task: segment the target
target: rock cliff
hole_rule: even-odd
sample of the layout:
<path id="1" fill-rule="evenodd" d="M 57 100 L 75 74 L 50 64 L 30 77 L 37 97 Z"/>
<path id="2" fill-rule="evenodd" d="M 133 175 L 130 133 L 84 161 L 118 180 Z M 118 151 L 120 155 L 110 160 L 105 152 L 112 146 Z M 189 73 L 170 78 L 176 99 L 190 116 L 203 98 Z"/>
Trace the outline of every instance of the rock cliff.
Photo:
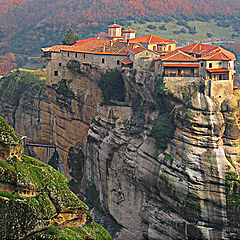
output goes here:
<path id="1" fill-rule="evenodd" d="M 122 229 L 114 236 L 118 239 L 149 239 L 154 240 L 165 239 L 240 239 L 239 228 L 239 136 L 239 92 L 229 96 L 221 105 L 217 100 L 204 95 L 204 86 L 200 83 L 181 84 L 176 82 L 173 88 L 167 88 L 159 76 L 143 71 L 125 70 L 124 79 L 127 89 L 126 102 L 128 106 L 99 106 L 96 115 L 88 133 L 86 156 L 85 179 L 89 184 L 93 184 L 98 191 L 102 208 L 107 209 Z"/>
<path id="2" fill-rule="evenodd" d="M 26 147 L 27 152 L 47 163 L 52 156 L 51 163 L 54 165 L 70 179 L 72 179 L 72 167 L 75 161 L 76 155 L 80 158 L 82 151 L 81 143 L 86 139 L 87 133 L 97 105 L 101 98 L 100 90 L 96 87 L 96 79 L 99 78 L 100 72 L 98 69 L 85 67 L 80 74 L 69 68 L 68 79 L 62 79 L 59 83 L 51 85 L 46 85 L 45 77 L 45 73 L 41 71 L 36 71 L 18 70 L 11 73 L 1 79 L 0 84 L 0 113 L 6 120 L 13 127 L 22 135 L 27 137 L 27 143 L 33 143 L 56 146 L 56 152 L 53 148 L 35 147 Z M 74 180 L 70 184 L 77 182 Z M 80 177 L 76 176 L 77 180 Z"/>
<path id="3" fill-rule="evenodd" d="M 11 74 L 0 82 L 0 100 L 3 115 L 24 135 L 30 136 L 37 141 L 56 145 L 60 158 L 58 162 L 59 168 L 70 180 L 71 187 L 95 209 L 95 218 L 107 225 L 116 239 L 173 239 L 239 239 L 239 188 L 240 184 L 239 173 L 239 141 L 240 137 L 239 118 L 240 113 L 239 102 L 240 94 L 237 90 L 221 103 L 216 99 L 206 96 L 202 82 L 182 82 L 166 85 L 162 82 L 161 77 L 148 71 L 124 70 L 123 74 L 126 91 L 124 102 L 114 101 L 109 105 L 97 105 L 101 102 L 100 93 L 96 83 L 101 71 L 95 68 L 89 68 L 83 73 L 70 68 L 68 78 L 50 86 L 42 86 L 40 96 L 33 85 L 32 91 L 26 91 L 19 100 L 19 104 L 8 103 L 8 97 L 4 89 L 15 89 L 15 80 L 8 81 Z M 33 149 L 46 162 L 49 158 L 45 151 Z M 24 100 L 26 95 L 31 95 L 32 102 Z M 31 111 L 27 112 L 24 105 L 30 106 Z M 99 212 L 107 215 L 99 218 Z M 27 129 L 33 129 L 28 134 Z M 19 77 L 19 73 L 14 73 Z"/>
<path id="4" fill-rule="evenodd" d="M 40 161 L 22 154 L 22 143 L 16 132 L 6 124 L 4 120 L 0 117 L 0 151 L 1 155 L 0 164 L 0 235 L 1 240 L 20 239 L 39 239 L 77 239 L 81 240 L 100 239 L 112 239 L 107 231 L 93 221 L 92 217 L 88 211 L 88 207 L 82 202 L 77 197 L 74 193 L 69 190 L 67 178 L 57 171 L 48 165 Z"/>

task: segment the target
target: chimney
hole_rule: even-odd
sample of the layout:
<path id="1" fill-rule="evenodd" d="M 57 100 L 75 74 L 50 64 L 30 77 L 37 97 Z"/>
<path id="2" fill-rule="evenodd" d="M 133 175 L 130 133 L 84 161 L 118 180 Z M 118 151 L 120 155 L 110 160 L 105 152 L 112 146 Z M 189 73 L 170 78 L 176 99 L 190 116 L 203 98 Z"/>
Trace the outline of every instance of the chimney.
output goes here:
<path id="1" fill-rule="evenodd" d="M 106 51 L 106 47 L 104 42 L 103 48 L 103 52 L 105 52 Z"/>
<path id="2" fill-rule="evenodd" d="M 127 46 L 129 46 L 129 39 L 127 39 Z"/>
<path id="3" fill-rule="evenodd" d="M 110 41 L 110 47 L 114 46 L 113 45 L 113 41 L 111 39 Z"/>

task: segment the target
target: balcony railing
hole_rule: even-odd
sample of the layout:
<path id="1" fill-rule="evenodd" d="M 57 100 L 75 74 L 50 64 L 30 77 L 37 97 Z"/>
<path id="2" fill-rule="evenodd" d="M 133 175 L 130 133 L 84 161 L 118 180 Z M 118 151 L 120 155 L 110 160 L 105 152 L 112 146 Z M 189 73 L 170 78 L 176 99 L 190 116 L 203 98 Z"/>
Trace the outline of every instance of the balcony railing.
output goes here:
<path id="1" fill-rule="evenodd" d="M 166 73 L 162 76 L 167 77 L 200 77 L 200 74 L 198 73 L 191 73 L 193 74 L 184 73 L 180 74 L 176 73 L 167 73 L 166 75 Z"/>

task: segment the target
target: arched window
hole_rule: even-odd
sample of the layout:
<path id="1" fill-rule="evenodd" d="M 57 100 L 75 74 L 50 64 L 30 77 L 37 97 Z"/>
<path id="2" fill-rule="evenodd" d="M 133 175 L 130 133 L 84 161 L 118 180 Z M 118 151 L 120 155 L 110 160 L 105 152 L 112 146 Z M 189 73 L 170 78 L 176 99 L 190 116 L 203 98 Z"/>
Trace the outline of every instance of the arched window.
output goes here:
<path id="1" fill-rule="evenodd" d="M 84 53 L 83 56 L 84 60 L 86 57 L 86 55 Z"/>
<path id="2" fill-rule="evenodd" d="M 120 60 L 117 60 L 117 65 L 120 65 Z"/>
<path id="3" fill-rule="evenodd" d="M 75 58 L 77 58 L 78 54 L 79 53 L 75 53 Z"/>
<path id="4" fill-rule="evenodd" d="M 102 59 L 102 63 L 104 64 L 105 63 L 105 59 L 103 57 Z"/>
<path id="5" fill-rule="evenodd" d="M 70 52 L 68 52 L 67 56 L 70 57 Z"/>

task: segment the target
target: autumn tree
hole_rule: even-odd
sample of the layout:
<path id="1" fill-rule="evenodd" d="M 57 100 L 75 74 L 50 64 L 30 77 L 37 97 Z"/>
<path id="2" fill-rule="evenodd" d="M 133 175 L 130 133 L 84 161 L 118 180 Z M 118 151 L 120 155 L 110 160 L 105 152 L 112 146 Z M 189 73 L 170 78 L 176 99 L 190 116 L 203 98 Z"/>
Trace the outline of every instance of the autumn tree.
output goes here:
<path id="1" fill-rule="evenodd" d="M 74 32 L 72 28 L 70 28 L 66 30 L 62 43 L 65 45 L 71 45 L 75 43 L 75 41 L 79 39 L 79 36 Z"/>

